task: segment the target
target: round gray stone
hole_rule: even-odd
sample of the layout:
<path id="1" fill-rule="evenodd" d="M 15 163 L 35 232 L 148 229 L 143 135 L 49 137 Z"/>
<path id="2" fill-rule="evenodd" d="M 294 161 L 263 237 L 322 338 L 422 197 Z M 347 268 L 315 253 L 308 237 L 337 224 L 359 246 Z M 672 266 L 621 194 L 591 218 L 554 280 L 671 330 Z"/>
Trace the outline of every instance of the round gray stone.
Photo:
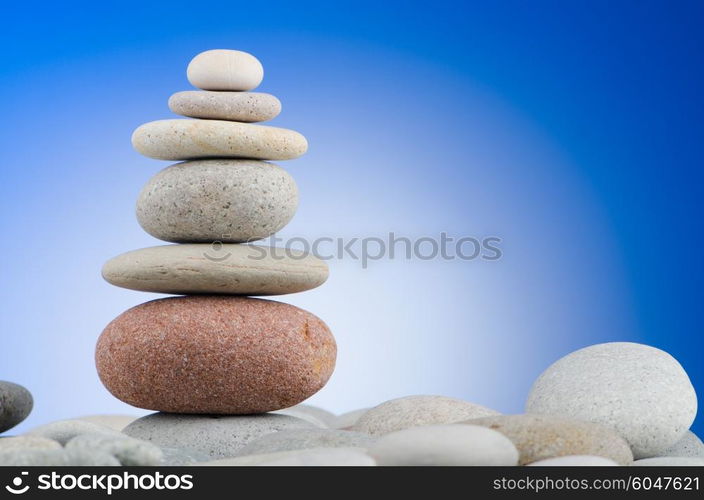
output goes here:
<path id="1" fill-rule="evenodd" d="M 54 440 L 60 443 L 62 446 L 75 437 L 82 434 L 98 434 L 112 436 L 123 436 L 120 432 L 109 427 L 90 422 L 79 420 L 65 420 L 54 422 L 37 427 L 29 431 L 26 435 L 35 436 L 39 436 Z"/>
<path id="2" fill-rule="evenodd" d="M 84 434 L 75 437 L 66 444 L 66 449 L 78 453 L 87 454 L 92 451 L 101 452 L 115 456 L 123 466 L 156 466 L 162 464 L 163 453 L 161 449 L 153 444 L 145 441 L 125 436 L 109 436 L 102 434 Z"/>
<path id="3" fill-rule="evenodd" d="M 564 416 L 609 425 L 628 441 L 637 459 L 657 455 L 681 439 L 693 422 L 697 409 L 697 397 L 689 378 L 679 363 L 668 353 L 650 346 L 635 343 L 617 342 L 590 346 L 571 353 L 551 365 L 533 384 L 526 406 L 527 413 Z"/>
<path id="4" fill-rule="evenodd" d="M 455 423 L 472 418 L 494 415 L 498 415 L 498 412 L 477 404 L 449 397 L 429 395 L 415 395 L 391 400 L 381 404 L 365 412 L 350 429 L 356 431 L 376 435 L 384 434 L 412 427 L 424 425 Z"/>
<path id="5" fill-rule="evenodd" d="M 31 394 L 27 389 L 20 385 L 10 382 L 4 381 L 0 381 L 0 433 L 4 432 L 14 427 L 23 421 L 30 413 L 33 407 L 33 399 Z"/>
<path id="6" fill-rule="evenodd" d="M 313 255 L 290 249 L 241 244 L 181 244 L 154 247 L 131 251 L 114 258 L 105 264 L 102 271 L 103 277 L 113 285 L 134 290 L 184 295 L 189 294 L 203 294 L 276 295 L 300 292 L 314 288 L 324 283 L 328 276 L 328 267 L 326 263 Z"/>
<path id="7" fill-rule="evenodd" d="M 295 181 L 284 169 L 270 163 L 247 160 L 205 160 L 175 164 L 157 173 L 143 188 L 138 200 L 136 210 L 139 223 L 152 236 L 167 241 L 179 243 L 218 242 L 230 243 L 245 242 L 265 238 L 281 229 L 294 217 L 298 204 L 298 191 Z"/>
<path id="8" fill-rule="evenodd" d="M 181 119 L 152 121 L 142 125 L 135 130 L 132 136 L 132 143 L 135 150 L 147 157 L 164 160 L 190 160 L 212 158 L 242 158 L 266 160 L 286 160 L 298 158 L 307 151 L 308 145 L 306 138 L 296 131 L 277 127 L 221 120 Z"/>
<path id="9" fill-rule="evenodd" d="M 520 454 L 519 466 L 545 459 L 569 455 L 592 455 L 605 457 L 624 465 L 630 463 L 633 458 L 629 444 L 611 428 L 600 424 L 554 416 L 532 415 L 501 415 L 468 420 L 464 423 L 488 427 L 503 434 L 514 443 Z"/>
<path id="10" fill-rule="evenodd" d="M 375 460 L 358 448 L 314 448 L 309 449 L 244 456 L 202 463 L 196 465 L 205 466 L 375 466 Z"/>
<path id="11" fill-rule="evenodd" d="M 281 111 L 281 103 L 275 96 L 265 93 L 243 92 L 191 91 L 184 91 L 173 94 L 168 101 L 169 108 L 176 114 L 195 118 L 225 120 L 245 122 L 261 122 L 275 118 Z"/>
<path id="12" fill-rule="evenodd" d="M 249 444 L 240 450 L 239 455 L 252 455 L 313 448 L 337 448 L 341 447 L 366 448 L 372 445 L 377 440 L 368 434 L 349 431 L 322 429 L 299 429 L 295 430 L 286 430 L 263 436 Z"/>
<path id="13" fill-rule="evenodd" d="M 704 444 L 699 437 L 689 430 L 683 437 L 676 443 L 665 450 L 659 455 L 662 457 L 666 456 L 681 457 L 695 457 L 704 458 Z"/>
<path id="14" fill-rule="evenodd" d="M 151 442 L 159 447 L 163 447 L 191 450 L 207 455 L 211 459 L 235 457 L 243 447 L 263 435 L 289 429 L 315 428 L 313 424 L 291 416 L 271 414 L 233 416 L 213 416 L 155 413 L 137 420 L 124 429 L 124 433 L 129 436 Z"/>
<path id="15" fill-rule="evenodd" d="M 368 454 L 374 458 L 378 465 L 400 466 L 514 466 L 518 463 L 519 453 L 513 443 L 501 433 L 479 426 L 454 424 L 456 425 L 431 425 L 410 428 L 384 435 L 368 450 Z"/>

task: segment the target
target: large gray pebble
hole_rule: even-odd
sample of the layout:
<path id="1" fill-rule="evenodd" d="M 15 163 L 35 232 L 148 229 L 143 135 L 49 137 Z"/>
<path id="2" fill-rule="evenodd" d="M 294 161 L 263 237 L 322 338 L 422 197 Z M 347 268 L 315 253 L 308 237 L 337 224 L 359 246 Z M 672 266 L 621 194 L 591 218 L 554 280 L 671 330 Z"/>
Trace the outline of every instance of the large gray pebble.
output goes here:
<path id="1" fill-rule="evenodd" d="M 14 427 L 23 421 L 30 413 L 33 407 L 33 399 L 31 394 L 27 389 L 20 385 L 10 382 L 4 381 L 0 381 L 0 433 L 8 430 Z"/>
<path id="2" fill-rule="evenodd" d="M 18 449 L 12 450 L 0 451 L 0 465 L 5 466 L 119 466 L 120 462 L 113 456 L 98 450 L 77 450 L 55 449 Z"/>
<path id="3" fill-rule="evenodd" d="M 361 416 L 351 430 L 376 435 L 384 434 L 412 427 L 424 425 L 456 423 L 467 419 L 494 415 L 499 413 L 483 406 L 458 399 L 443 396 L 425 395 L 416 395 L 390 400 L 371 409 Z"/>
<path id="4" fill-rule="evenodd" d="M 75 437 L 82 434 L 98 434 L 110 436 L 123 436 L 120 432 L 109 427 L 81 420 L 62 420 L 43 425 L 30 430 L 26 435 L 40 436 L 57 441 L 63 445 Z"/>
<path id="5" fill-rule="evenodd" d="M 344 447 L 367 448 L 377 440 L 368 434 L 348 431 L 323 429 L 298 429 L 279 432 L 263 436 L 247 445 L 240 451 L 239 455 L 250 455 L 314 448 L 329 448 Z"/>
<path id="6" fill-rule="evenodd" d="M 615 342 L 595 345 L 575 351 L 554 363 L 535 381 L 525 406 L 528 413 L 565 416 L 599 423 L 612 427 L 630 443 L 635 458 L 654 456 L 676 443 L 692 425 L 697 409 L 697 397 L 689 378 L 680 364 L 666 352 L 646 345 L 624 342 Z"/>
<path id="7" fill-rule="evenodd" d="M 123 466 L 156 466 L 161 464 L 163 456 L 162 450 L 153 444 L 145 441 L 125 436 L 109 436 L 98 434 L 83 434 L 71 439 L 66 445 L 67 450 L 85 453 L 94 450 L 115 456 Z"/>
<path id="8" fill-rule="evenodd" d="M 704 458 L 696 457 L 652 457 L 635 461 L 630 465 L 637 466 L 697 466 L 701 467 L 704 466 Z"/>
<path id="9" fill-rule="evenodd" d="M 217 242 L 245 242 L 265 238 L 283 228 L 294 217 L 298 204 L 298 191 L 295 181 L 285 170 L 273 164 L 259 161 L 214 159 L 210 160 L 184 162 L 167 167 L 150 179 L 140 193 L 136 209 L 138 221 L 146 232 L 159 239 L 176 243 Z M 218 258 L 224 253 L 215 248 L 212 253 Z"/>
<path id="10" fill-rule="evenodd" d="M 378 465 L 403 466 L 514 466 L 518 464 L 519 453 L 514 444 L 501 433 L 479 426 L 454 424 L 456 425 L 433 425 L 410 428 L 384 435 L 367 452 L 375 459 Z"/>
<path id="11" fill-rule="evenodd" d="M 359 448 L 314 448 L 304 450 L 286 451 L 264 454 L 244 456 L 197 464 L 205 466 L 374 466 L 375 462 L 373 458 L 366 454 Z"/>
<path id="12" fill-rule="evenodd" d="M 61 449 L 62 445 L 57 441 L 40 436 L 24 435 L 18 436 L 0 438 L 0 451 L 6 451 L 11 449 L 15 450 L 19 449 L 23 450 L 40 449 L 46 450 L 57 449 Z"/>
<path id="13" fill-rule="evenodd" d="M 126 435 L 151 442 L 160 447 L 194 450 L 213 459 L 235 457 L 242 448 L 254 440 L 266 434 L 289 429 L 316 428 L 313 424 L 291 416 L 272 414 L 229 416 L 192 415 L 161 413 L 155 413 L 137 420 L 123 430 Z"/>
<path id="14" fill-rule="evenodd" d="M 699 437 L 689 430 L 679 441 L 662 452 L 659 456 L 688 457 L 697 457 L 704 458 L 704 444 Z"/>

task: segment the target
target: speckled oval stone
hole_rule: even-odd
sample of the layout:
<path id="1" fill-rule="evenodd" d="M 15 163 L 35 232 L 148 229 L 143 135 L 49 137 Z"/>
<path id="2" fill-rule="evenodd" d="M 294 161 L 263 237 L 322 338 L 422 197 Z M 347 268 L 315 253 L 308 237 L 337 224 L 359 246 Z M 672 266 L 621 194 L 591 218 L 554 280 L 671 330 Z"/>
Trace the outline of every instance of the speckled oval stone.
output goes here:
<path id="1" fill-rule="evenodd" d="M 680 364 L 666 352 L 650 346 L 634 343 L 616 342 L 594 345 L 578 350 L 562 358 L 546 369 L 533 385 L 525 407 L 528 413 L 564 416 L 604 424 L 614 429 L 629 442 L 636 458 L 655 456 L 681 439 L 692 423 L 697 411 L 697 397 L 689 378 Z"/>
<path id="2" fill-rule="evenodd" d="M 10 382 L 4 381 L 0 381 L 0 433 L 1 433 L 14 427 L 26 419 L 31 412 L 33 407 L 33 399 L 31 394 L 27 389 L 20 385 Z"/>
<path id="3" fill-rule="evenodd" d="M 243 91 L 255 89 L 261 82 L 264 74 L 263 66 L 257 58 L 246 52 L 228 49 L 212 49 L 198 54 L 190 62 L 187 69 L 187 77 L 190 83 L 196 87 L 207 90 Z"/>
<path id="4" fill-rule="evenodd" d="M 630 463 L 633 457 L 628 443 L 609 427 L 599 424 L 560 417 L 535 415 L 499 415 L 468 420 L 464 423 L 488 427 L 503 434 L 513 442 L 520 454 L 519 466 L 545 459 L 569 455 L 589 455 L 605 457 L 624 465 Z"/>
<path id="5" fill-rule="evenodd" d="M 260 122 L 273 119 L 281 113 L 281 102 L 272 94 L 248 92 L 183 91 L 173 94 L 167 103 L 172 112 L 181 115 L 194 118 L 225 120 L 245 122 Z"/>
<path id="6" fill-rule="evenodd" d="M 228 296 L 189 296 L 154 300 L 128 310 L 110 323 L 99 338 L 96 350 L 96 364 L 101 381 L 115 397 L 133 406 L 166 412 L 208 414 L 253 414 L 286 408 L 305 400 L 324 386 L 334 369 L 337 344 L 325 323 L 311 313 L 287 304 L 262 299 Z"/>
<path id="7" fill-rule="evenodd" d="M 454 423 L 473 418 L 498 414 L 498 412 L 477 404 L 450 397 L 430 395 L 414 395 L 388 401 L 366 411 L 350 429 L 356 431 L 376 435 L 384 434 L 412 427 L 425 425 Z"/>
<path id="8" fill-rule="evenodd" d="M 175 164 L 161 171 L 151 178 L 142 190 L 137 201 L 136 212 L 139 223 L 150 235 L 165 241 L 179 243 L 216 242 L 244 242 L 265 238 L 281 229 L 294 217 L 298 204 L 298 191 L 295 181 L 284 169 L 270 163 L 244 160 L 206 160 Z"/>
<path id="9" fill-rule="evenodd" d="M 287 160 L 301 157 L 307 150 L 308 145 L 304 136 L 295 131 L 276 127 L 220 120 L 182 119 L 169 119 L 150 122 L 142 125 L 133 132 L 132 141 L 133 146 L 139 153 L 151 158 L 166 160 L 186 160 L 216 158 L 240 158 L 270 160 Z"/>
<path id="10" fill-rule="evenodd" d="M 327 264 L 313 255 L 290 249 L 238 244 L 184 244 L 146 248 L 125 253 L 108 261 L 103 267 L 102 274 L 105 280 L 116 286 L 141 291 L 178 294 L 215 294 L 276 295 L 300 292 L 314 288 L 324 283 L 328 276 Z"/>

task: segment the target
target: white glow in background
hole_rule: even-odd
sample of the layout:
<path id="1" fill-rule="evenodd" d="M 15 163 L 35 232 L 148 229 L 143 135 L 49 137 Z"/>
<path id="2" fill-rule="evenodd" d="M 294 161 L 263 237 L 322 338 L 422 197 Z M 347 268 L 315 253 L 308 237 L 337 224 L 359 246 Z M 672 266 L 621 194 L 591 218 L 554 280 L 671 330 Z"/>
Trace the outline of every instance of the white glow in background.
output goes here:
<path id="1" fill-rule="evenodd" d="M 272 124 L 298 129 L 308 137 L 311 151 L 299 160 L 279 163 L 291 172 L 301 189 L 300 211 L 280 236 L 384 237 L 389 231 L 408 237 L 437 236 L 442 230 L 454 236 L 500 236 L 504 255 L 500 262 L 380 261 L 363 270 L 359 262 L 331 262 L 331 279 L 316 291 L 277 298 L 309 310 L 328 322 L 339 343 L 338 366 L 329 384 L 309 402 L 340 412 L 408 394 L 431 393 L 465 398 L 507 412 L 520 412 L 530 383 L 545 366 L 571 350 L 596 342 L 634 339 L 633 320 L 618 249 L 614 246 L 608 221 L 568 158 L 537 126 L 478 83 L 433 62 L 371 47 L 324 43 L 306 50 L 303 42 L 283 33 L 243 46 L 261 58 L 267 72 L 261 90 L 279 95 L 285 110 Z M 157 296 L 114 288 L 101 280 L 100 269 L 105 260 L 127 250 L 159 244 L 137 226 L 133 204 L 146 179 L 170 163 L 139 157 L 128 143 L 133 128 L 146 121 L 171 116 L 165 103 L 171 92 L 188 89 L 184 70 L 190 56 L 206 47 L 233 46 L 231 39 L 213 39 L 167 44 L 38 67 L 0 82 L 1 90 L 13 96 L 4 118 L 14 125 L 0 139 L 4 153 L 0 229 L 3 235 L 0 377 L 26 385 L 35 395 L 35 412 L 17 431 L 48 421 L 91 413 L 139 413 L 113 398 L 100 384 L 92 361 L 96 339 L 106 324 L 125 309 Z"/>

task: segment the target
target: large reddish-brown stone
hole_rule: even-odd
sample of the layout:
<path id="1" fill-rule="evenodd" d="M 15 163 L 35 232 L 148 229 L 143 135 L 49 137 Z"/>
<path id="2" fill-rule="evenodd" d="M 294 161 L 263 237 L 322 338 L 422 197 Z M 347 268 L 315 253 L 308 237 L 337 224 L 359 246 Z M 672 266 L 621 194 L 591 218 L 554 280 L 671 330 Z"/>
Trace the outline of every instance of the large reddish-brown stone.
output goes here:
<path id="1" fill-rule="evenodd" d="M 324 386 L 335 368 L 336 344 L 326 324 L 311 313 L 287 304 L 255 298 L 220 296 L 189 296 L 154 300 L 128 310 L 110 323 L 99 338 L 96 350 L 96 364 L 101 381 L 115 397 L 131 405 L 147 409 L 178 413 L 226 414 L 249 414 L 271 411 L 292 406 L 311 396 Z"/>

